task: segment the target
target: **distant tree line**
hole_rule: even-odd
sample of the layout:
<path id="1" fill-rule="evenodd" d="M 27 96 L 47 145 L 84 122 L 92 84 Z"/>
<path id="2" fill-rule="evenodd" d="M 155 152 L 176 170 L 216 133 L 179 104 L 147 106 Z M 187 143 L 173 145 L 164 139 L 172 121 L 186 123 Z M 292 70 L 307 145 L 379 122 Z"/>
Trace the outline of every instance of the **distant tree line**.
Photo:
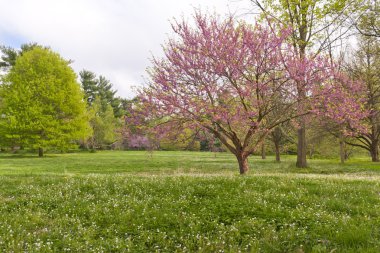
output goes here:
<path id="1" fill-rule="evenodd" d="M 0 147 L 4 150 L 18 151 L 20 149 L 28 149 L 38 151 L 39 156 L 43 156 L 46 150 L 66 151 L 73 148 L 78 148 L 90 150 L 113 149 L 135 149 L 140 150 L 156 148 L 168 150 L 186 149 L 195 150 L 200 150 L 200 142 L 186 130 L 179 140 L 163 140 L 159 143 L 149 138 L 143 132 L 139 135 L 125 135 L 129 131 L 124 118 L 137 99 L 130 100 L 118 97 L 112 83 L 102 75 L 98 75 L 88 70 L 83 70 L 77 75 L 70 66 L 71 61 L 64 59 L 48 47 L 42 46 L 36 43 L 22 44 L 20 49 L 2 46 L 0 66 L 2 72 L 0 92 L 1 99 L 0 108 Z"/>

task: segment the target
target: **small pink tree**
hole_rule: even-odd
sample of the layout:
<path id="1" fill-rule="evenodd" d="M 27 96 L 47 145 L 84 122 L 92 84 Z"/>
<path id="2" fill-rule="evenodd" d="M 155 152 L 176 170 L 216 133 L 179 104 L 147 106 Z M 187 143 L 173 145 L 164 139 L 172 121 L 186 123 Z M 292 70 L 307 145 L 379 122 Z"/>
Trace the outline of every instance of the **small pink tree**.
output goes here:
<path id="1" fill-rule="evenodd" d="M 345 163 L 346 157 L 345 143 L 347 142 L 347 137 L 357 136 L 359 134 L 364 134 L 368 133 L 368 126 L 364 120 L 368 117 L 370 113 L 365 106 L 367 102 L 365 87 L 362 82 L 353 80 L 346 75 L 340 72 L 334 72 L 332 78 L 324 83 L 315 94 L 318 94 L 312 106 L 312 111 L 314 115 L 318 116 L 317 118 L 320 122 L 319 124 L 327 131 L 339 139 L 340 149 L 340 157 L 341 163 Z"/>
<path id="2" fill-rule="evenodd" d="M 152 145 L 148 138 L 148 137 L 141 135 L 130 135 L 129 139 L 128 140 L 128 147 L 134 149 L 144 149 L 148 150 L 152 149 Z"/>
<path id="3" fill-rule="evenodd" d="M 313 93 L 326 79 L 331 78 L 325 61 L 311 60 L 306 57 L 300 61 L 286 40 L 290 33 L 289 29 L 276 30 L 259 25 L 252 26 L 242 22 L 237 22 L 231 17 L 223 21 L 215 16 L 206 16 L 196 12 L 194 27 L 184 21 L 173 23 L 173 29 L 178 38 L 171 39 L 164 47 L 165 57 L 161 59 L 153 59 L 153 67 L 149 68 L 150 82 L 140 93 L 140 98 L 143 104 L 138 113 L 145 119 L 156 120 L 155 129 L 167 129 L 166 123 L 204 129 L 211 133 L 223 143 L 237 158 L 241 175 L 248 171 L 248 156 L 259 148 L 267 134 L 279 124 L 301 116 L 298 112 L 308 113 L 312 110 L 298 110 L 300 105 L 309 109 L 313 98 Z M 308 96 L 302 101 L 297 96 L 297 86 L 301 82 L 306 82 Z"/>

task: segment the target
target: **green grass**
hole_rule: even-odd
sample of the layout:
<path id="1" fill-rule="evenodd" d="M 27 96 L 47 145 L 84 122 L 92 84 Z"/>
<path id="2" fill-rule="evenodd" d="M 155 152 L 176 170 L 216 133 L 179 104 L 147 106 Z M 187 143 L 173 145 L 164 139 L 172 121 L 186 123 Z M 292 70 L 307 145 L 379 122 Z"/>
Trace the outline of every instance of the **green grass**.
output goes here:
<path id="1" fill-rule="evenodd" d="M 295 156 L 284 157 L 284 162 L 275 163 L 272 156 L 264 160 L 254 157 L 250 158 L 251 171 L 248 176 L 239 176 L 236 162 L 233 156 L 224 153 L 158 152 L 151 154 L 142 152 L 108 152 L 50 155 L 41 159 L 31 156 L 0 155 L 0 252 L 240 252 L 380 252 L 380 164 L 374 164 L 363 159 L 353 160 L 344 165 L 332 160 L 309 160 L 310 167 L 306 169 L 294 168 Z"/>

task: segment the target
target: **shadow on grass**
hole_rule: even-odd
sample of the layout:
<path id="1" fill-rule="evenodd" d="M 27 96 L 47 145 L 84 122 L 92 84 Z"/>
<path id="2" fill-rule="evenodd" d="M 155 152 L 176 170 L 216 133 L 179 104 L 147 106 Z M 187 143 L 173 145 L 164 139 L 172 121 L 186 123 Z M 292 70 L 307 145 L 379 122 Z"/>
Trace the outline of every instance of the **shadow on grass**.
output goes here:
<path id="1" fill-rule="evenodd" d="M 0 160 L 3 159 L 43 159 L 52 158 L 56 158 L 57 156 L 53 154 L 44 155 L 43 157 L 39 157 L 38 155 L 34 154 L 11 154 L 7 153 L 9 154 L 1 154 L 0 156 Z"/>

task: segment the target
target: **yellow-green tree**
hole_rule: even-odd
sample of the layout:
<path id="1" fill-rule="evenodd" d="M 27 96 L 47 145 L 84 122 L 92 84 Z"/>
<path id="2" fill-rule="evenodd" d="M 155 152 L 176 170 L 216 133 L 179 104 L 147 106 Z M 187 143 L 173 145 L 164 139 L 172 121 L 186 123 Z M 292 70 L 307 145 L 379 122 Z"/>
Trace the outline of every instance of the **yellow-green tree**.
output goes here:
<path id="1" fill-rule="evenodd" d="M 75 145 L 76 141 L 87 137 L 90 130 L 86 111 L 86 107 L 80 87 L 76 80 L 76 74 L 69 65 L 69 61 L 65 60 L 58 54 L 49 49 L 37 46 L 31 50 L 26 52 L 17 58 L 15 64 L 3 79 L 1 90 L 1 97 L 2 97 L 0 126 L 3 139 L 6 143 L 17 141 L 18 145 L 39 149 L 39 156 L 43 156 L 44 148 L 54 147 L 62 149 L 65 149 Z"/>
<path id="2" fill-rule="evenodd" d="M 355 26 L 361 35 L 363 35 L 367 37 L 375 37 L 380 38 L 380 8 L 379 4 L 377 0 L 362 0 L 358 2 L 362 3 L 361 4 L 361 10 L 357 15 L 352 18 L 354 22 L 353 22 Z"/>
<path id="3" fill-rule="evenodd" d="M 92 136 L 88 139 L 88 143 L 91 149 L 105 149 L 111 146 L 111 144 L 115 143 L 119 137 L 117 132 L 117 128 L 119 125 L 119 119 L 115 118 L 113 109 L 110 104 L 102 105 L 102 101 L 100 97 L 96 96 L 91 106 L 88 106 L 88 110 L 90 115 L 90 125 L 92 129 Z"/>

